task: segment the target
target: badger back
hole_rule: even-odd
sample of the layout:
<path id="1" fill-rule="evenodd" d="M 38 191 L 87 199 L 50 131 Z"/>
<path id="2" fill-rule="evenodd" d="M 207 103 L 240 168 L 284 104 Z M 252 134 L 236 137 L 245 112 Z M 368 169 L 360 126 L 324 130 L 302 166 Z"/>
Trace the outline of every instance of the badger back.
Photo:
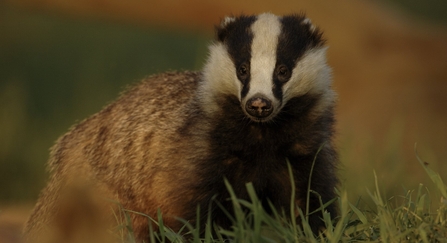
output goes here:
<path id="1" fill-rule="evenodd" d="M 331 71 L 326 62 L 326 51 L 325 42 L 319 29 L 313 25 L 304 15 L 292 15 L 280 17 L 269 13 L 255 16 L 226 17 L 217 28 L 217 39 L 210 47 L 210 54 L 203 72 L 203 81 L 199 90 L 204 109 L 208 113 L 218 112 L 225 108 L 221 106 L 223 97 L 230 97 L 237 98 L 244 113 L 252 122 L 272 122 L 288 101 L 296 97 L 307 95 L 318 96 L 318 102 L 312 112 L 316 113 L 321 112 L 333 103 L 335 95 L 331 88 Z"/>

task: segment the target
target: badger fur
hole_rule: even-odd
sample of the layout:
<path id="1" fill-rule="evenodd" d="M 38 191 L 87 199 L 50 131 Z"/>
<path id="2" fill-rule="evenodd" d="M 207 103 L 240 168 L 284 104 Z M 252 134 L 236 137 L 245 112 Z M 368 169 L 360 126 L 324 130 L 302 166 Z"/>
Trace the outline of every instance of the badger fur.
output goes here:
<path id="1" fill-rule="evenodd" d="M 63 192 L 72 184 L 82 181 L 101 192 L 103 196 L 117 201 L 124 208 L 157 218 L 157 210 L 161 210 L 165 225 L 177 230 L 183 225 L 177 217 L 194 223 L 198 205 L 202 210 L 202 218 L 211 213 L 213 221 L 223 227 L 230 227 L 230 221 L 217 205 L 221 205 L 231 211 L 231 205 L 223 179 L 227 179 L 240 199 L 249 199 L 245 183 L 252 183 L 266 210 L 270 210 L 269 201 L 278 210 L 289 211 L 292 189 L 288 168 L 289 162 L 294 176 L 296 205 L 305 210 L 309 183 L 311 191 L 308 208 L 312 212 L 320 207 L 319 195 L 324 204 L 335 197 L 337 153 L 333 147 L 335 94 L 331 87 L 330 67 L 326 63 L 324 39 L 321 32 L 303 15 L 277 16 L 268 13 L 255 16 L 226 17 L 217 28 L 217 38 L 209 48 L 209 57 L 202 72 L 171 72 L 149 77 L 123 94 L 119 99 L 98 113 L 80 123 L 59 139 L 52 149 L 49 164 L 52 175 L 48 185 L 43 191 L 26 226 L 25 233 L 28 237 L 35 237 L 57 220 Z M 136 214 L 131 214 L 133 229 L 138 240 L 148 240 L 148 218 Z M 321 213 L 313 213 L 308 219 L 315 232 L 322 228 Z M 335 205 L 329 205 L 325 210 L 336 216 Z M 310 177 L 313 162 L 313 173 Z"/>

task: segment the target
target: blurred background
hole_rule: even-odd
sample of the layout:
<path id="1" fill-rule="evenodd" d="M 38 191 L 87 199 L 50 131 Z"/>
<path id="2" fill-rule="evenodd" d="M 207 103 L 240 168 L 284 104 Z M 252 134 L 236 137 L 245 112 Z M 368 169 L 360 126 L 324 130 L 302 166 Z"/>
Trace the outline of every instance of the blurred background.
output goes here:
<path id="1" fill-rule="evenodd" d="M 196 0 L 5 0 L 0 2 L 0 232 L 13 232 L 6 227 L 20 227 L 48 177 L 46 166 L 50 148 L 56 139 L 63 134 L 74 124 L 93 114 L 115 99 L 123 89 L 148 75 L 169 70 L 200 70 L 207 56 L 207 46 L 213 38 L 214 27 L 224 15 L 271 12 L 279 15 L 296 12 L 305 12 L 324 32 L 330 48 L 328 54 L 329 64 L 333 67 L 334 85 L 339 94 L 337 140 L 341 155 L 340 177 L 352 200 L 367 198 L 367 189 L 374 190 L 374 170 L 382 190 L 387 196 L 402 195 L 422 183 L 435 195 L 432 184 L 417 161 L 414 148 L 416 142 L 419 156 L 446 179 L 447 167 L 447 0 L 337 1 L 302 1 L 290 0 L 280 1 L 239 0 L 218 1 Z"/>

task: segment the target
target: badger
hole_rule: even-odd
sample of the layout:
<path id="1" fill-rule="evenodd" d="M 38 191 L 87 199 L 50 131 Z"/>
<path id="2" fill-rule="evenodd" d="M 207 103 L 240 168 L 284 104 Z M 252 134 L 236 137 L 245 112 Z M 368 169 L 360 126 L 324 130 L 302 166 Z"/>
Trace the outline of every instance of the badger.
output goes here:
<path id="1" fill-rule="evenodd" d="M 334 143 L 334 110 L 336 95 L 332 88 L 331 68 L 327 65 L 325 40 L 320 30 L 303 14 L 277 16 L 270 13 L 257 15 L 244 15 L 224 18 L 216 28 L 216 38 L 209 48 L 209 55 L 202 71 L 169 72 L 148 77 L 138 84 L 130 88 L 115 101 L 96 114 L 76 125 L 56 142 L 51 151 L 49 167 L 52 174 L 48 185 L 42 192 L 25 228 L 25 235 L 32 238 L 56 222 L 62 206 L 61 199 L 68 186 L 82 180 L 103 196 L 115 200 L 124 208 L 139 213 L 130 215 L 134 234 L 139 241 L 148 241 L 150 223 L 142 214 L 157 218 L 157 211 L 161 212 L 165 225 L 177 231 L 185 224 L 178 218 L 194 223 L 197 218 L 197 207 L 202 208 L 200 217 L 204 218 L 210 215 L 213 222 L 226 229 L 232 225 L 223 208 L 231 212 L 232 204 L 225 180 L 229 183 L 238 198 L 249 200 L 246 184 L 251 183 L 266 210 L 271 212 L 273 208 L 290 213 L 292 199 L 298 208 L 316 211 L 336 196 L 334 190 L 338 183 L 336 170 L 338 158 Z M 324 227 L 321 211 L 306 216 L 315 233 Z M 334 218 L 337 214 L 336 205 L 330 204 L 324 210 Z"/>

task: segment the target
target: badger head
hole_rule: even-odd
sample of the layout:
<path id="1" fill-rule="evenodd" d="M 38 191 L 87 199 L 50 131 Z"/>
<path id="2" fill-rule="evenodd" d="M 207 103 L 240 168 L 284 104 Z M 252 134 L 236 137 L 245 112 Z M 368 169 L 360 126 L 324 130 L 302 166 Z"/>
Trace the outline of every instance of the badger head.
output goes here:
<path id="1" fill-rule="evenodd" d="M 240 108 L 251 121 L 259 123 L 274 121 L 275 118 L 287 102 L 293 98 L 309 94 L 317 95 L 319 97 L 315 112 L 321 111 L 333 101 L 334 93 L 331 88 L 330 68 L 326 65 L 326 49 L 322 35 L 318 28 L 314 27 L 309 20 L 302 15 L 293 15 L 280 17 L 268 13 L 255 16 L 226 17 L 217 28 L 217 39 L 210 47 L 210 55 L 203 71 L 204 81 L 200 86 L 201 96 L 204 100 L 204 109 L 208 112 L 215 112 L 222 109 L 220 97 L 236 96 L 240 103 Z"/>

